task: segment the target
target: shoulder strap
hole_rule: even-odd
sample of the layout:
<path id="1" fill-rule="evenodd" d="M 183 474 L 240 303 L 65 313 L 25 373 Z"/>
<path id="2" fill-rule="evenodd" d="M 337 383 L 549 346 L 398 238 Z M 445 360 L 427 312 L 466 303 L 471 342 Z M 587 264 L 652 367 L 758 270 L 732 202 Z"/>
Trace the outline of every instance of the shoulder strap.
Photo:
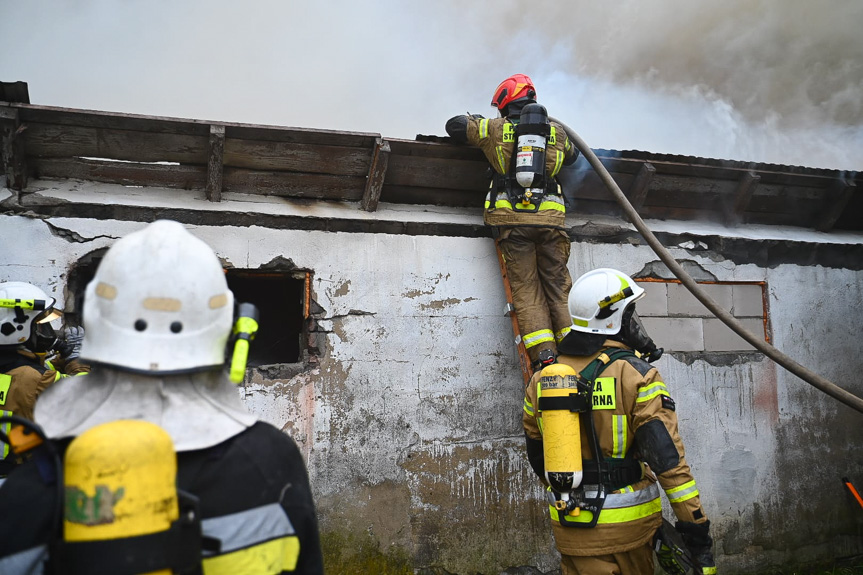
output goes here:
<path id="1" fill-rule="evenodd" d="M 636 355 L 632 350 L 619 348 L 605 348 L 598 356 L 581 371 L 581 375 L 590 382 L 592 390 L 594 380 L 609 366 L 616 361 L 631 356 L 635 357 Z"/>
<path id="2" fill-rule="evenodd" d="M 588 436 L 588 443 L 594 455 L 593 461 L 596 475 L 602 483 L 610 484 L 610 468 L 609 464 L 602 455 L 592 411 L 592 399 L 589 397 L 588 403 L 591 408 L 580 414 L 582 425 Z M 598 356 L 581 371 L 582 378 L 587 382 L 590 396 L 592 396 L 595 380 L 607 367 L 617 360 L 635 354 L 631 350 L 616 348 L 605 348 Z"/>

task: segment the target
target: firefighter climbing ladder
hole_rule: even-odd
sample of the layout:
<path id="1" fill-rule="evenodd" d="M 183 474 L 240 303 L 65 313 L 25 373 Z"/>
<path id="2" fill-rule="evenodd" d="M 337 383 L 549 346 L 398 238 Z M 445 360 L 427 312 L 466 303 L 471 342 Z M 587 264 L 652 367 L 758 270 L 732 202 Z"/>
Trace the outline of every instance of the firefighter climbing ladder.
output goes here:
<path id="1" fill-rule="evenodd" d="M 514 308 L 511 287 L 507 273 L 505 259 L 501 249 L 499 240 L 495 239 L 495 246 L 502 277 L 506 300 L 506 315 L 510 317 L 512 324 L 514 339 L 517 348 L 517 352 L 525 385 L 528 383 L 533 373 L 530 360 L 520 333 L 520 329 Z"/>

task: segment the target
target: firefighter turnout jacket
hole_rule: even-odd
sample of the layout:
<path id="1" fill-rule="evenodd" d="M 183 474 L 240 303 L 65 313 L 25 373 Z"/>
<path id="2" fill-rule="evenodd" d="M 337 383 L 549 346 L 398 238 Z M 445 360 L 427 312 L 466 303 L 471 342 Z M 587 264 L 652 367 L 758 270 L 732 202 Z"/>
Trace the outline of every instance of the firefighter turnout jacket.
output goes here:
<path id="1" fill-rule="evenodd" d="M 303 457 L 294 440 L 268 423 L 258 422 L 236 435 L 207 449 L 177 452 L 177 488 L 198 498 L 202 533 L 208 544 L 203 545 L 202 567 L 205 575 L 233 575 L 241 573 L 270 574 L 290 573 L 318 575 L 324 572 L 314 504 Z M 48 559 L 55 521 L 57 485 L 52 462 L 35 457 L 15 469 L 0 489 L 0 516 L 16 520 L 0 522 L 0 573 L 11 575 L 47 573 L 44 562 Z M 54 442 L 62 452 L 68 444 L 68 440 Z"/>
<path id="2" fill-rule="evenodd" d="M 511 117 L 488 119 L 475 116 L 458 116 L 447 122 L 447 131 L 457 141 L 481 148 L 495 174 L 504 175 L 510 171 L 512 157 L 515 147 L 515 122 Z M 536 211 L 520 210 L 518 204 L 513 205 L 506 191 L 495 185 L 495 178 L 485 204 L 485 223 L 494 226 L 515 226 L 524 225 L 553 227 L 561 229 L 565 228 L 565 205 L 559 185 L 554 185 L 551 193 L 547 193 Z M 556 122 L 551 122 L 551 131 L 546 150 L 546 175 L 553 182 L 563 166 L 573 163 L 577 158 L 578 153 L 566 134 L 564 127 Z"/>
<path id="3" fill-rule="evenodd" d="M 660 490 L 664 491 L 679 521 L 703 523 L 708 519 L 702 507 L 695 480 L 686 461 L 673 400 L 657 369 L 635 355 L 627 355 L 608 364 L 594 383 L 591 412 L 602 456 L 611 470 L 639 465 L 642 471 L 617 484 L 607 485 L 608 494 L 594 528 L 580 528 L 561 525 L 559 511 L 553 506 L 549 507 L 557 549 L 564 555 L 589 556 L 626 552 L 649 543 L 662 522 Z M 528 456 L 535 470 L 543 480 L 541 414 L 537 409 L 538 403 L 540 372 L 536 372 L 526 388 L 524 403 L 523 424 L 527 438 Z M 622 343 L 606 339 L 603 349 L 591 356 L 560 355 L 557 361 L 580 372 L 595 359 L 616 349 L 630 349 Z M 581 445 L 585 475 L 581 488 L 599 480 L 588 476 L 594 454 L 582 423 Z M 567 516 L 568 522 L 589 522 L 593 515 L 583 510 L 578 516 Z"/>
<path id="4" fill-rule="evenodd" d="M 35 402 L 43 391 L 58 380 L 64 377 L 88 373 L 91 368 L 75 359 L 68 361 L 60 359 L 46 361 L 44 354 L 36 354 L 22 348 L 0 349 L 0 416 L 14 415 L 33 420 Z M 9 471 L 6 459 L 9 454 L 9 446 L 4 442 L 0 448 L 0 476 L 6 475 Z M 0 423 L 0 431 L 8 434 L 11 428 L 11 423 Z"/>
<path id="5" fill-rule="evenodd" d="M 67 362 L 61 359 L 44 360 L 44 354 L 36 354 L 25 349 L 0 350 L 0 410 L 32 420 L 35 404 L 39 394 L 52 384 L 63 377 L 88 373 L 91 368 L 75 359 Z"/>

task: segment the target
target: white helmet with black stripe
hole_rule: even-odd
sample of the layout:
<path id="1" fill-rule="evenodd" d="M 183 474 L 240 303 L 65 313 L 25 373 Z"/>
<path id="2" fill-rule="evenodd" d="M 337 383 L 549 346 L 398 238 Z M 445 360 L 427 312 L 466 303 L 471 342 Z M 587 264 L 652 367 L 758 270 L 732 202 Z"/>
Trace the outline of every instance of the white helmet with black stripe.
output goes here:
<path id="1" fill-rule="evenodd" d="M 56 300 L 48 295 L 41 289 L 29 283 L 12 281 L 0 283 L 0 347 L 22 345 L 30 343 L 31 347 L 35 344 L 38 326 L 42 324 L 47 324 L 61 316 L 60 312 L 54 309 Z"/>

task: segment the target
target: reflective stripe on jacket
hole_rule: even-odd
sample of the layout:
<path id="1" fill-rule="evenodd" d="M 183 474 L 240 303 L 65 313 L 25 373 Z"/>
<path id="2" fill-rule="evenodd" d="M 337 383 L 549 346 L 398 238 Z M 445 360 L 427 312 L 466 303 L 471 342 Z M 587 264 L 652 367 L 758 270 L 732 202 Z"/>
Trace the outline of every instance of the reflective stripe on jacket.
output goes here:
<path id="1" fill-rule="evenodd" d="M 677 418 L 668 389 L 656 369 L 642 360 L 633 358 L 613 361 L 595 381 L 602 384 L 601 391 L 594 394 L 593 418 L 603 458 L 607 460 L 622 460 L 634 448 L 636 430 L 649 422 L 659 420 L 668 433 L 678 456 L 678 463 L 657 477 L 649 468 L 641 480 L 608 494 L 596 526 L 588 529 L 560 526 L 556 509 L 550 509 L 556 545 L 561 553 L 568 555 L 596 555 L 623 552 L 648 543 L 661 523 L 660 486 L 665 493 L 677 518 L 682 521 L 698 522 L 706 520 L 695 481 L 685 458 L 684 447 L 677 428 Z M 536 411 L 540 373 L 537 372 L 526 389 L 523 412 L 523 425 L 528 438 L 542 441 L 540 414 Z M 571 366 L 578 373 L 600 354 L 601 350 L 590 356 L 559 355 L 557 362 Z M 582 429 L 582 452 L 588 458 L 592 452 L 586 435 Z M 588 522 L 591 514 L 583 510 L 577 519 L 570 515 L 569 521 Z M 603 345 L 608 348 L 626 348 L 622 343 L 607 339 Z"/>
<path id="2" fill-rule="evenodd" d="M 207 519 L 202 522 L 203 535 L 221 540 L 221 548 L 219 554 L 204 552 L 203 566 L 205 574 L 232 573 L 271 573 L 290 572 L 295 571 L 300 552 L 300 542 L 287 514 L 277 502 L 256 508 L 220 517 Z"/>
<path id="3" fill-rule="evenodd" d="M 10 411 L 15 415 L 32 420 L 35 404 L 38 397 L 45 389 L 63 377 L 89 373 L 90 367 L 75 360 L 64 362 L 60 360 L 55 361 L 57 368 L 50 362 L 45 362 L 42 357 L 24 349 L 0 352 L 0 372 L 9 377 L 8 381 L 0 379 L 0 409 Z"/>
<path id="4" fill-rule="evenodd" d="M 565 206 L 561 191 L 559 195 L 546 194 L 537 210 L 532 204 L 529 210 L 512 204 L 508 194 L 491 189 L 486 199 L 484 218 L 487 224 L 498 226 L 515 226 L 527 224 L 562 228 L 565 223 Z M 506 174 L 510 166 L 512 156 L 515 146 L 515 124 L 509 118 L 496 118 L 492 119 L 468 117 L 466 133 L 467 142 L 480 148 L 496 173 Z M 546 148 L 546 177 L 553 179 L 557 176 L 567 159 L 572 157 L 576 152 L 562 126 L 553 122 Z"/>
<path id="5" fill-rule="evenodd" d="M 621 489 L 607 495 L 604 505 L 599 515 L 597 525 L 608 524 L 620 524 L 644 518 L 661 512 L 661 502 L 659 489 L 654 482 L 637 491 L 630 486 Z M 592 520 L 593 514 L 585 510 L 581 510 L 578 516 L 570 516 L 568 522 L 588 523 Z M 551 520 L 560 522 L 558 512 L 554 505 L 554 496 L 549 494 Z M 589 498 L 596 497 L 597 491 L 585 489 L 585 496 Z"/>

